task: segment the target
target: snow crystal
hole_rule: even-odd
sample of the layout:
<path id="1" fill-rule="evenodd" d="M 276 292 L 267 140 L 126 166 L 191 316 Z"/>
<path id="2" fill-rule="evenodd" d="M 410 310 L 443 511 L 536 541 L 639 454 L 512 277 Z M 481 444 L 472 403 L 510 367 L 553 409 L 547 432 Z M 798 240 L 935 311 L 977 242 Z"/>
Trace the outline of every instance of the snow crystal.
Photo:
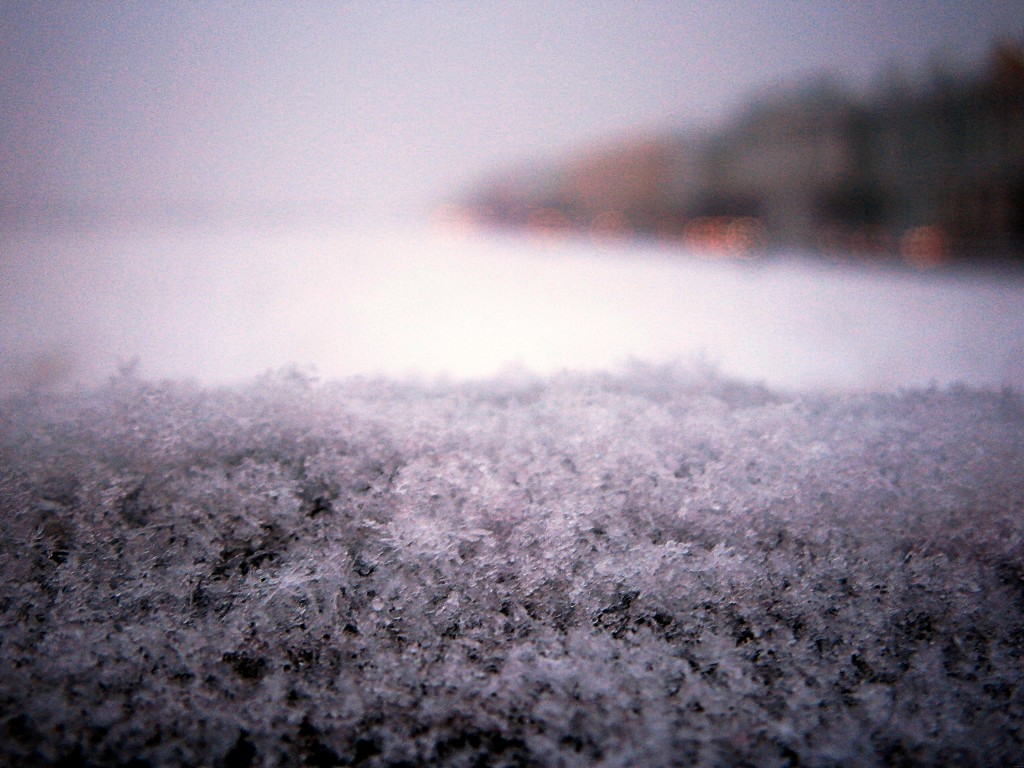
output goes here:
<path id="1" fill-rule="evenodd" d="M 284 374 L 231 390 L 143 381 L 128 372 L 97 391 L 6 399 L 0 405 L 0 506 L 3 516 L 0 661 L 0 752 L 11 763 L 291 764 L 604 765 L 1014 764 L 1024 758 L 1020 672 L 1024 641 L 1024 405 L 1017 393 L 955 389 L 837 396 L 786 395 L 701 373 L 637 367 L 627 373 L 510 378 L 475 384 L 323 383 Z"/>

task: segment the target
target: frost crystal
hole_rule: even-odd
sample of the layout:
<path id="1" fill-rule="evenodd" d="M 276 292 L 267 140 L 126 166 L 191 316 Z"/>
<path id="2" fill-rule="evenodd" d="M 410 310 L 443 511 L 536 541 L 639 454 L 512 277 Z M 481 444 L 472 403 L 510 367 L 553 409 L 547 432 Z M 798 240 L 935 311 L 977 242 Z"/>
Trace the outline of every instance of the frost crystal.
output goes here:
<path id="1" fill-rule="evenodd" d="M 0 406 L 0 508 L 3 514 L 0 670 L 0 754 L 13 764 L 313 765 L 1012 765 L 1022 760 L 1024 616 L 1024 408 L 1015 392 L 915 391 L 891 395 L 791 396 L 669 368 L 625 373 L 428 386 L 268 377 L 245 389 L 209 390 L 124 377 L 93 393 L 8 400 Z"/>

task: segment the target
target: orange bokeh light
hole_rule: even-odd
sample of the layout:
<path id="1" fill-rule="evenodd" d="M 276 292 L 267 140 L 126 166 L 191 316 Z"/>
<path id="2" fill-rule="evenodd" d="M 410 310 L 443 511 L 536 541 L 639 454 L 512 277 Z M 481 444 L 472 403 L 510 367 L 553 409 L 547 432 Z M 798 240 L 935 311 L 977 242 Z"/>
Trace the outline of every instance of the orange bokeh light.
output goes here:
<path id="1" fill-rule="evenodd" d="M 923 226 L 909 229 L 900 240 L 900 253 L 905 262 L 919 269 L 929 269 L 937 267 L 947 260 L 949 252 L 949 245 L 948 238 L 942 228 L 937 226 Z"/>

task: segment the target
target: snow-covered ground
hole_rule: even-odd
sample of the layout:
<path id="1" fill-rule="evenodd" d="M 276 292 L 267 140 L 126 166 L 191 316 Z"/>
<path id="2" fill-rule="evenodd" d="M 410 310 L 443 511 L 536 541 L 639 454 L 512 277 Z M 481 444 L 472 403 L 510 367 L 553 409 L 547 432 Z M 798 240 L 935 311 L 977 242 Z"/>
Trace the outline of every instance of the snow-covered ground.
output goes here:
<path id="1" fill-rule="evenodd" d="M 0 521 L 0 765 L 92 765 L 637 766 L 1019 765 L 1024 757 L 1024 600 L 1024 279 L 988 273 L 922 273 L 785 258 L 725 264 L 657 249 L 428 234 L 163 229 L 143 234 L 7 235 L 0 266 Z M 912 387 L 958 381 L 979 387 Z"/>
<path id="2" fill-rule="evenodd" d="M 1024 402 L 1017 393 L 925 390 L 885 395 L 786 396 L 710 376 L 636 366 L 630 372 L 417 387 L 379 380 L 316 385 L 293 373 L 227 391 L 120 377 L 93 392 L 0 400 L 0 764 L 66 766 L 451 766 L 626 767 L 721 766 L 1015 766 L 1024 761 Z"/>
<path id="3" fill-rule="evenodd" d="M 481 377 L 517 366 L 536 373 L 612 369 L 633 358 L 651 363 L 700 360 L 733 377 L 789 389 L 877 389 L 958 382 L 987 388 L 1024 385 L 1024 279 L 990 272 L 919 273 L 891 268 L 829 264 L 795 256 L 718 263 L 655 245 L 610 245 L 461 235 L 425 230 L 236 227 L 159 228 L 131 231 L 11 232 L 0 240 L 0 392 L 104 379 L 123 363 L 137 357 L 144 375 L 224 384 L 294 363 L 330 379 L 357 375 Z"/>

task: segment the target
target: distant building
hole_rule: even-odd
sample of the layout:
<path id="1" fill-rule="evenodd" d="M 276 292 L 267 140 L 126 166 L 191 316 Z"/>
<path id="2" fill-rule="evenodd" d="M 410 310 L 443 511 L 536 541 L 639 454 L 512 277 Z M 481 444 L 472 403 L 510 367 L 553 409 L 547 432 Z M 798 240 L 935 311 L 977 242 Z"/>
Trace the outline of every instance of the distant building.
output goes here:
<path id="1" fill-rule="evenodd" d="M 870 219 L 873 212 L 864 197 L 858 150 L 852 134 L 859 115 L 843 94 L 828 87 L 817 87 L 780 101 L 753 108 L 712 138 L 706 150 L 702 188 L 691 215 L 698 217 L 752 217 L 761 220 L 770 243 L 788 245 L 806 244 L 813 240 L 825 209 L 830 218 Z"/>
<path id="2" fill-rule="evenodd" d="M 922 267 L 950 257 L 992 254 L 1024 256 L 1024 56 L 1018 46 L 1000 45 L 994 49 L 990 69 L 979 78 L 936 77 L 928 86 L 892 88 L 858 100 L 833 81 L 822 81 L 753 105 L 725 127 L 706 136 L 659 137 L 633 141 L 582 157 L 528 179 L 509 179 L 501 193 L 476 194 L 471 205 L 506 223 L 549 221 L 565 228 L 695 238 L 702 244 L 763 244 L 903 257 Z M 724 235 L 736 232 L 747 233 L 738 240 Z"/>

